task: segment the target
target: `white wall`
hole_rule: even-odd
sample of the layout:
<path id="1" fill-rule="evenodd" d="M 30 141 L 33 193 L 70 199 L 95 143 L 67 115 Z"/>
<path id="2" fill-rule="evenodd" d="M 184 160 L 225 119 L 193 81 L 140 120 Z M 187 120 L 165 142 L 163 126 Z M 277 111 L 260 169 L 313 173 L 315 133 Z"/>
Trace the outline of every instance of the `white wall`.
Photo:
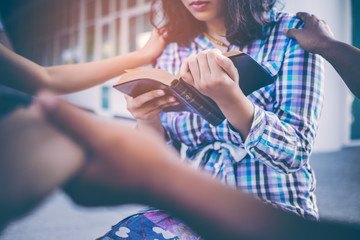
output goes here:
<path id="1" fill-rule="evenodd" d="M 348 142 L 349 136 L 350 107 L 349 100 L 349 92 L 339 76 L 329 63 L 325 62 L 325 96 L 324 107 L 319 127 L 318 135 L 316 141 L 314 151 L 320 152 L 325 151 L 334 151 L 339 150 L 342 146 Z M 300 1 L 296 0 L 282 0 L 285 6 L 283 10 L 290 13 L 295 13 L 299 11 L 306 11 L 314 14 L 328 23 L 337 39 L 349 43 L 351 42 L 351 0 L 304 0 Z"/>

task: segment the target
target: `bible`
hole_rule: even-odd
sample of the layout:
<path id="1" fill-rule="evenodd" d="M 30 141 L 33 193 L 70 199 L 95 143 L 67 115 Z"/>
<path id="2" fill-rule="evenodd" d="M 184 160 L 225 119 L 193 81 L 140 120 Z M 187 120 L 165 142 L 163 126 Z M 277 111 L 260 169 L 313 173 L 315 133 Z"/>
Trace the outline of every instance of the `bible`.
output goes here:
<path id="1" fill-rule="evenodd" d="M 225 118 L 225 117 L 215 102 L 210 98 L 202 94 L 190 84 L 166 71 L 161 69 L 150 68 L 148 69 L 139 69 L 127 72 L 122 75 L 117 83 L 113 87 L 129 96 L 136 97 L 144 93 L 154 90 L 163 89 L 167 95 L 171 95 L 175 97 L 179 103 L 179 105 L 167 107 L 163 111 L 189 111 L 197 114 L 214 126 L 219 125 Z M 273 83 L 274 79 L 264 68 L 248 55 L 239 51 L 233 51 L 223 54 L 231 59 L 238 71 L 240 76 L 239 81 L 239 85 L 244 94 L 248 95 L 254 91 Z"/>

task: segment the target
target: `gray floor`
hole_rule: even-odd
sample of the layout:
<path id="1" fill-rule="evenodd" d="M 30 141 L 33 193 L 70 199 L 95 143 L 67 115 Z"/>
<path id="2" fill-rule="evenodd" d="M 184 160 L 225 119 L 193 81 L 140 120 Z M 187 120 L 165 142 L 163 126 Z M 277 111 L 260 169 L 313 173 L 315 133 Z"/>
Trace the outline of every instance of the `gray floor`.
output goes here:
<path id="1" fill-rule="evenodd" d="M 103 235 L 115 224 L 120 220 L 140 209 L 140 206 L 136 205 L 125 205 L 120 207 L 102 208 L 85 208 L 76 206 L 60 191 L 55 193 L 44 203 L 37 209 L 28 216 L 21 220 L 12 224 L 5 230 L 0 238 L 2 240 L 50 240 L 54 239 L 61 240 L 77 240 L 88 239 L 92 240 Z"/>
<path id="2" fill-rule="evenodd" d="M 142 206 L 134 205 L 125 205 L 120 207 L 88 209 L 75 206 L 62 192 L 56 192 L 36 210 L 27 217 L 9 226 L 0 237 L 0 240 L 32 240 L 65 239 L 69 240 L 88 239 L 94 239 L 105 233 L 114 224 L 119 220 L 132 213 L 137 211 Z M 315 170 L 318 183 L 317 188 L 317 195 L 321 218 L 345 222 L 360 224 L 360 147 L 345 149 L 341 151 L 332 153 L 318 153 L 313 155 L 311 160 L 312 165 Z"/>
<path id="3" fill-rule="evenodd" d="M 339 152 L 314 154 L 311 160 L 311 164 L 315 171 L 317 182 L 317 186 L 316 193 L 318 201 L 318 205 L 320 212 L 320 217 L 323 218 L 345 222 L 360 224 L 360 147 L 354 148 L 346 148 Z"/>

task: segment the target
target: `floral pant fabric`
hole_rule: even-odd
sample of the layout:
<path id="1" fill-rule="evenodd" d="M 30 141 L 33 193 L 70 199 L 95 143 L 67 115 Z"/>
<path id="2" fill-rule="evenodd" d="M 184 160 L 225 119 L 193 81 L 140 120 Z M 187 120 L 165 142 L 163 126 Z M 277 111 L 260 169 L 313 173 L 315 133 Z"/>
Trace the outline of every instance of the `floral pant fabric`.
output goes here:
<path id="1" fill-rule="evenodd" d="M 174 240 L 178 239 L 185 240 L 197 240 L 201 239 L 188 227 L 179 220 L 171 217 L 168 214 L 162 213 L 158 212 L 149 212 L 136 214 L 129 217 L 121 221 L 117 224 L 113 226 L 111 230 L 98 240 L 136 240 L 140 239 L 149 240 Z"/>

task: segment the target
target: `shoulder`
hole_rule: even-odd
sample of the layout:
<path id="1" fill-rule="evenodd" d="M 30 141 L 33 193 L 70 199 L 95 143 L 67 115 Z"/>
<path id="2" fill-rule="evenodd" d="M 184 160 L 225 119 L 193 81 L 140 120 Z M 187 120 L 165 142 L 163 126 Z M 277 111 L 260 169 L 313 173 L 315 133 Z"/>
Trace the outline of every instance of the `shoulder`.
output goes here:
<path id="1" fill-rule="evenodd" d="M 294 14 L 278 11 L 275 10 L 270 13 L 270 25 L 274 25 L 281 30 L 285 28 L 302 28 L 303 26 L 304 25 L 302 20 L 294 15 Z"/>
<path id="2" fill-rule="evenodd" d="M 267 17 L 268 19 L 268 24 L 265 25 L 263 31 L 265 40 L 266 39 L 271 39 L 272 45 L 276 45 L 277 47 L 282 46 L 286 47 L 291 41 L 283 32 L 284 29 L 299 28 L 303 28 L 303 24 L 302 20 L 296 17 L 295 15 L 288 13 L 278 11 L 274 9 L 269 12 Z"/>
<path id="3" fill-rule="evenodd" d="M 322 65 L 322 61 L 320 56 L 307 52 L 301 47 L 295 39 L 287 37 L 283 32 L 284 29 L 290 29 L 294 28 L 298 29 L 302 29 L 304 25 L 303 21 L 297 17 L 293 14 L 282 12 L 275 12 L 271 19 L 270 30 L 268 37 L 274 39 L 274 45 L 276 45 L 275 49 L 280 51 L 274 51 L 275 55 L 274 58 L 280 59 L 280 55 L 283 59 L 291 57 L 292 61 L 296 61 L 296 64 L 301 64 L 304 62 L 314 61 L 316 65 L 320 66 Z"/>
<path id="4" fill-rule="evenodd" d="M 273 10 L 269 13 L 268 20 L 268 24 L 264 28 L 265 39 L 271 39 L 270 48 L 271 48 L 272 44 L 276 49 L 285 51 L 289 45 L 295 45 L 298 43 L 292 39 L 287 37 L 283 32 L 284 29 L 298 28 L 299 29 L 303 28 L 303 21 L 292 14 Z"/>

